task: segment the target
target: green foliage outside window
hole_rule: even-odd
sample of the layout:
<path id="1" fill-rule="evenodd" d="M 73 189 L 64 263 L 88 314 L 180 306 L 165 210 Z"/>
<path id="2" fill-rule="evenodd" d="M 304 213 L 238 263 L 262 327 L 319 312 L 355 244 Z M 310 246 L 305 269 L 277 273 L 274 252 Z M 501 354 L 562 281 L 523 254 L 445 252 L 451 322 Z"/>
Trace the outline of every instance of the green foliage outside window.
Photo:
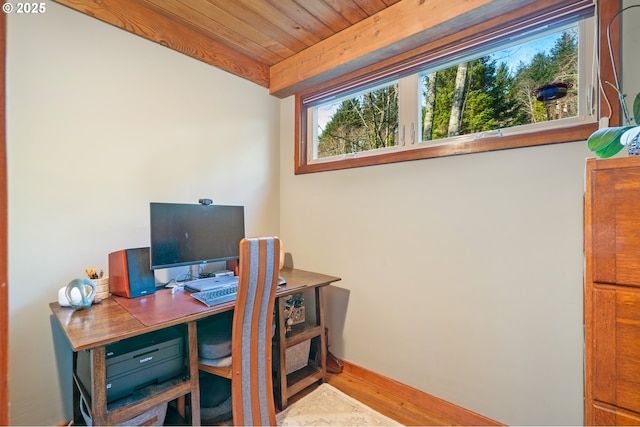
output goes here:
<path id="1" fill-rule="evenodd" d="M 318 149 L 319 157 L 324 157 L 348 153 L 354 153 L 396 145 L 398 122 L 398 88 L 395 84 L 365 94 L 357 97 L 344 100 L 339 106 L 319 138 Z"/>
<path id="2" fill-rule="evenodd" d="M 526 63 L 521 61 L 514 67 L 509 68 L 507 64 L 494 56 L 488 55 L 444 69 L 420 74 L 421 107 L 421 141 L 432 141 L 460 135 L 469 135 L 517 126 L 578 116 L 578 50 L 577 29 L 569 29 L 558 35 L 552 48 L 548 51 L 539 51 Z M 392 84 L 342 101 L 321 130 L 318 139 L 318 158 L 354 153 L 397 145 L 399 124 L 398 109 L 398 84 Z M 542 102 L 536 99 L 536 88 L 553 83 L 562 83 L 568 86 L 567 94 L 550 102 Z"/>

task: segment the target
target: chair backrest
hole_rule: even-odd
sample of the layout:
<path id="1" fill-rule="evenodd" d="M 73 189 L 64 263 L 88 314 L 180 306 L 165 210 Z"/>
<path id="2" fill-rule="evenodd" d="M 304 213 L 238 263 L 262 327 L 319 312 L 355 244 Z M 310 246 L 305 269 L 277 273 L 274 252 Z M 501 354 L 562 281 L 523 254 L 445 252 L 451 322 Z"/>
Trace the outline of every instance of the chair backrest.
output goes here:
<path id="1" fill-rule="evenodd" d="M 239 283 L 233 322 L 232 375 L 232 404 L 234 425 L 276 425 L 275 406 L 273 394 L 272 367 L 272 328 L 276 289 L 278 284 L 280 240 L 276 237 L 263 237 L 259 238 L 243 239 L 240 243 Z"/>

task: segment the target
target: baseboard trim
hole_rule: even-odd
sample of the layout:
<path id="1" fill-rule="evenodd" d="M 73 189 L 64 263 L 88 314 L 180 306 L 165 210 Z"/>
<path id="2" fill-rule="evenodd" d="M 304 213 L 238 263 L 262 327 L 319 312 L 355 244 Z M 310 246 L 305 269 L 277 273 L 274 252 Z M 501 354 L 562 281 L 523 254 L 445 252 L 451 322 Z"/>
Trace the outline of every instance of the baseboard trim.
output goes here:
<path id="1" fill-rule="evenodd" d="M 343 372 L 347 373 L 362 380 L 381 388 L 403 399 L 432 413 L 436 414 L 453 421 L 460 425 L 487 426 L 502 426 L 506 425 L 459 406 L 384 376 L 344 360 L 340 359 L 343 365 Z"/>

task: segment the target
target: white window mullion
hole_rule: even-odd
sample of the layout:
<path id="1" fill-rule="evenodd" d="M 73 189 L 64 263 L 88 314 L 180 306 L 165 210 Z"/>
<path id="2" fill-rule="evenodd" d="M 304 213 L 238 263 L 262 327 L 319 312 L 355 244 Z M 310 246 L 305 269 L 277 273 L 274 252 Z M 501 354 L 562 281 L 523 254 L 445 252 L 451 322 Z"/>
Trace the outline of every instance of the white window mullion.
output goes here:
<path id="1" fill-rule="evenodd" d="M 414 74 L 398 80 L 398 104 L 399 128 L 400 138 L 399 145 L 401 149 L 409 149 L 416 146 L 417 138 L 417 131 L 419 124 L 420 105 L 419 94 L 419 74 Z"/>

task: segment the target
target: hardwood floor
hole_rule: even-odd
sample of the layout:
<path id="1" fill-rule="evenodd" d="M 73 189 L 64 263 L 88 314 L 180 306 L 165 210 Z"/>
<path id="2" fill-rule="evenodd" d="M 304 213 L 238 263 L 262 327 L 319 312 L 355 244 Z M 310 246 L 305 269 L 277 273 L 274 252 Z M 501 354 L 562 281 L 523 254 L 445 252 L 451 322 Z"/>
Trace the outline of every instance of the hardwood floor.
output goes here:
<path id="1" fill-rule="evenodd" d="M 505 426 L 503 424 L 467 410 L 375 373 L 348 363 L 344 362 L 344 368 L 340 374 L 327 373 L 324 381 L 344 393 L 405 426 L 455 426 L 466 425 L 489 426 Z M 289 406 L 317 388 L 320 385 L 316 383 L 301 391 L 289 399 Z M 185 425 L 183 420 L 177 420 L 168 413 L 168 417 L 164 425 Z M 213 425 L 233 425 L 230 419 Z"/>
<path id="2" fill-rule="evenodd" d="M 367 381 L 344 371 L 338 374 L 327 374 L 325 382 L 373 409 L 406 426 L 453 426 L 462 425 L 444 417 L 437 415 L 398 396 L 398 394 Z M 184 422 L 171 407 L 164 425 L 183 426 Z M 319 384 L 315 384 L 298 393 L 289 400 L 289 404 L 296 402 L 319 386 Z M 229 426 L 233 425 L 232 420 L 230 419 L 213 425 Z"/>
<path id="3" fill-rule="evenodd" d="M 399 397 L 394 393 L 379 387 L 346 372 L 338 374 L 327 374 L 325 382 L 373 409 L 406 426 L 453 426 L 462 425 L 436 415 Z M 289 398 L 289 404 L 296 402 L 319 386 L 319 384 L 315 384 Z M 214 425 L 229 426 L 233 425 L 232 420 L 227 420 Z M 175 423 L 172 418 L 164 425 L 185 425 L 181 422 Z"/>
<path id="4" fill-rule="evenodd" d="M 448 426 L 461 425 L 447 419 L 440 417 L 398 397 L 392 393 L 352 375 L 346 372 L 338 374 L 327 374 L 326 382 L 339 390 L 361 402 L 373 409 L 393 419 L 406 426 Z M 317 387 L 317 385 L 313 385 L 294 396 L 289 402 L 292 403 L 299 399 Z"/>

